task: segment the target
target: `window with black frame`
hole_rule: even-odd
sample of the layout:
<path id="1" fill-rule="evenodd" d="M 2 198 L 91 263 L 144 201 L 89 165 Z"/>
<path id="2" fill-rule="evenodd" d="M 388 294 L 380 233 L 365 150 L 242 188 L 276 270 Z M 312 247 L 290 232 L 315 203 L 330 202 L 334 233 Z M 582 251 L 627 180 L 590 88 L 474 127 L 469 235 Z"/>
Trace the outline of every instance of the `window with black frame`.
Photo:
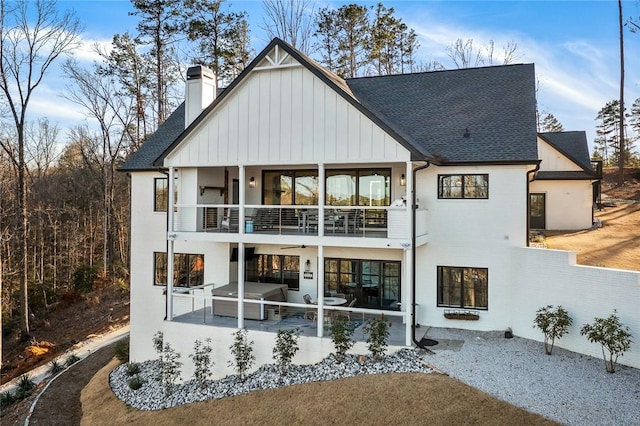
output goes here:
<path id="1" fill-rule="evenodd" d="M 437 270 L 438 288 L 438 301 L 437 306 L 442 307 L 477 309 L 488 310 L 488 268 L 438 266 Z"/>
<path id="2" fill-rule="evenodd" d="M 398 309 L 398 304 L 401 299 L 401 261 L 393 261 L 325 258 L 325 294 L 332 296 L 344 293 L 349 302 L 356 297 L 356 306 L 383 309 Z"/>
<path id="3" fill-rule="evenodd" d="M 204 284 L 204 254 L 190 254 L 174 253 L 174 276 L 173 285 L 177 287 L 192 287 Z M 158 285 L 167 286 L 167 252 L 154 252 L 154 285 Z"/>
<path id="4" fill-rule="evenodd" d="M 443 199 L 488 199 L 488 174 L 466 174 L 452 175 L 438 175 L 438 198 Z"/>
<path id="5" fill-rule="evenodd" d="M 299 291 L 300 269 L 300 263 L 299 256 L 267 254 L 256 254 L 252 260 L 246 263 L 245 274 L 247 281 L 256 282 L 280 284 L 286 284 L 289 290 Z"/>
<path id="6" fill-rule="evenodd" d="M 154 178 L 154 211 L 161 212 L 166 212 L 168 208 L 168 178 Z"/>

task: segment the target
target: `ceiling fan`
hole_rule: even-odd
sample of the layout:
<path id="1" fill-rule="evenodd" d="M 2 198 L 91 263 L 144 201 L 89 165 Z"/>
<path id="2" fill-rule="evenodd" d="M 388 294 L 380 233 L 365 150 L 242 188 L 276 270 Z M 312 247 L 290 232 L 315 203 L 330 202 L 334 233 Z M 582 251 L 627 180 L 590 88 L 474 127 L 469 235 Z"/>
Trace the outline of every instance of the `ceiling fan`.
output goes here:
<path id="1" fill-rule="evenodd" d="M 306 247 L 306 245 L 296 245 L 294 246 L 289 246 L 281 247 L 281 249 L 287 249 L 300 248 L 305 249 Z"/>

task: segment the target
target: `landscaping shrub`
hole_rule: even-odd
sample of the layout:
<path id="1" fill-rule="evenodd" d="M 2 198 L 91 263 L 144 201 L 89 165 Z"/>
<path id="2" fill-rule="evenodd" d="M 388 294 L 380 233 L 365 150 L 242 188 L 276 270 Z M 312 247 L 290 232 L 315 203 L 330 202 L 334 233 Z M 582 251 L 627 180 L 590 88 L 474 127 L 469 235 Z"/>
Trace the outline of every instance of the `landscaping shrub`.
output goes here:
<path id="1" fill-rule="evenodd" d="M 537 310 L 534 320 L 534 328 L 539 328 L 544 334 L 544 347 L 546 355 L 551 355 L 556 338 L 560 338 L 567 333 L 568 329 L 572 324 L 572 320 L 567 311 L 560 306 L 555 309 L 554 310 L 552 305 L 547 305 Z"/>
<path id="2" fill-rule="evenodd" d="M 585 324 L 581 329 L 580 334 L 585 336 L 591 342 L 599 343 L 601 347 L 606 369 L 608 373 L 614 373 L 617 363 L 618 357 L 628 350 L 632 341 L 630 332 L 628 327 L 621 323 L 617 315 L 617 311 L 616 310 L 607 318 L 600 318 L 596 317 L 593 324 Z"/>
<path id="3" fill-rule="evenodd" d="M 253 353 L 253 341 L 248 341 L 248 333 L 246 329 L 242 330 L 238 330 L 234 335 L 234 343 L 229 348 L 233 356 L 233 360 L 230 360 L 228 364 L 238 373 L 240 381 L 244 381 L 246 372 L 251 368 L 256 359 Z"/>
<path id="4" fill-rule="evenodd" d="M 369 350 L 375 360 L 379 360 L 383 356 L 387 346 L 387 340 L 390 334 L 388 329 L 391 327 L 391 323 L 384 318 L 384 314 L 379 317 L 381 318 L 372 318 L 367 321 L 364 326 L 364 330 L 368 335 L 367 342 Z"/>
<path id="5" fill-rule="evenodd" d="M 128 384 L 129 388 L 133 390 L 137 390 L 141 388 L 144 382 L 143 381 L 138 375 L 136 375 L 129 379 Z"/>
<path id="6" fill-rule="evenodd" d="M 53 376 L 60 372 L 64 370 L 64 365 L 62 365 L 56 360 L 54 360 L 49 363 L 49 368 L 47 372 L 48 376 Z"/>
<path id="7" fill-rule="evenodd" d="M 134 362 L 129 362 L 131 363 L 128 363 L 126 368 L 127 370 L 127 374 L 128 376 L 132 376 L 137 375 L 140 371 L 140 366 L 139 364 Z"/>
<path id="8" fill-rule="evenodd" d="M 129 359 L 129 343 L 128 339 L 123 339 L 116 342 L 114 346 L 114 355 L 119 361 L 123 362 L 127 362 Z"/>
<path id="9" fill-rule="evenodd" d="M 299 329 L 292 329 L 288 330 L 278 330 L 275 345 L 273 349 L 273 358 L 280 367 L 282 375 L 286 375 L 288 369 L 294 356 L 299 349 L 298 342 L 300 331 Z"/>
<path id="10" fill-rule="evenodd" d="M 207 382 L 211 375 L 211 367 L 213 363 L 210 355 L 212 351 L 211 343 L 211 339 L 209 338 L 205 340 L 205 344 L 198 340 L 195 341 L 194 346 L 194 353 L 189 355 L 193 362 L 195 367 L 193 376 L 200 388 L 206 388 Z"/>
<path id="11" fill-rule="evenodd" d="M 12 404 L 17 401 L 14 394 L 9 391 L 4 392 L 0 393 L 0 410 L 4 411 L 4 410 Z"/>
<path id="12" fill-rule="evenodd" d="M 65 366 L 69 367 L 79 361 L 80 359 L 77 355 L 73 354 L 72 354 L 68 356 L 65 362 Z"/>
<path id="13" fill-rule="evenodd" d="M 344 359 L 347 351 L 352 348 L 355 342 L 352 338 L 355 328 L 355 323 L 348 321 L 346 317 L 339 316 L 334 318 L 330 327 L 330 331 L 335 350 L 336 362 L 341 363 Z"/>
<path id="14" fill-rule="evenodd" d="M 18 381 L 14 395 L 16 400 L 19 401 L 24 399 L 31 395 L 32 392 L 36 385 L 28 374 L 23 374 Z"/>

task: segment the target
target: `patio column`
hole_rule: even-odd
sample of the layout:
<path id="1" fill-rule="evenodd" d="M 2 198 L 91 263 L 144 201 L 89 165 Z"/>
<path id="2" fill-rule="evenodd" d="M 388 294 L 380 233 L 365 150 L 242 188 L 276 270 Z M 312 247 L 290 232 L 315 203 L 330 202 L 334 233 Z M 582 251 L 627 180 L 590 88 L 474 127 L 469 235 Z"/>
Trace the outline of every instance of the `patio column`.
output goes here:
<path id="1" fill-rule="evenodd" d="M 238 329 L 244 329 L 244 298 L 245 276 L 245 262 L 244 243 L 240 241 L 238 244 L 238 280 L 237 291 L 238 305 L 237 309 L 238 315 Z"/>
<path id="2" fill-rule="evenodd" d="M 173 195 L 175 191 L 175 171 L 174 167 L 169 167 L 168 176 L 168 193 L 167 197 L 168 201 L 167 212 L 167 272 L 166 295 L 166 320 L 171 321 L 173 318 L 173 287 L 174 265 L 174 241 L 176 236 L 173 232 L 174 228 L 174 199 Z"/>
<path id="3" fill-rule="evenodd" d="M 323 337 L 324 327 L 324 311 L 323 307 L 324 301 L 324 248 L 323 244 L 318 246 L 317 269 L 317 301 L 318 311 L 317 334 L 318 337 Z M 321 228 L 320 224 L 324 222 L 319 222 L 318 228 Z"/>

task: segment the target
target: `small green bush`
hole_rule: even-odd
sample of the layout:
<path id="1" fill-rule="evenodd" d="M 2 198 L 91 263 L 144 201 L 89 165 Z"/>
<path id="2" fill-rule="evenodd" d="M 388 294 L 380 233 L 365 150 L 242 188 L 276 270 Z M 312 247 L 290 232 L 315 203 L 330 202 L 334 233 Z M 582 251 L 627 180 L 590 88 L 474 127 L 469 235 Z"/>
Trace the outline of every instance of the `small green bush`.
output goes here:
<path id="1" fill-rule="evenodd" d="M 546 355 L 551 355 L 556 338 L 560 338 L 566 333 L 573 322 L 567 311 L 560 306 L 555 309 L 554 310 L 552 305 L 548 305 L 537 310 L 533 327 L 538 328 L 544 333 L 544 347 Z"/>
<path id="2" fill-rule="evenodd" d="M 253 346 L 254 342 L 248 340 L 248 333 L 246 329 L 242 330 L 239 330 L 233 334 L 234 336 L 234 343 L 229 348 L 234 359 L 229 361 L 228 365 L 232 367 L 238 373 L 240 381 L 244 381 L 246 373 L 251 367 L 255 361 L 256 357 L 253 353 Z"/>
<path id="3" fill-rule="evenodd" d="M 138 375 L 135 375 L 128 380 L 128 384 L 129 388 L 133 390 L 137 390 L 141 388 L 144 382 L 143 381 Z"/>
<path id="4" fill-rule="evenodd" d="M 621 323 L 617 315 L 617 311 L 615 310 L 608 318 L 600 318 L 596 317 L 593 324 L 585 324 L 581 329 L 580 334 L 585 336 L 591 342 L 599 343 L 601 347 L 606 369 L 608 373 L 614 373 L 617 363 L 617 358 L 629 349 L 632 341 L 630 332 L 628 327 Z"/>
<path id="5" fill-rule="evenodd" d="M 49 376 L 53 376 L 60 372 L 64 370 L 64 365 L 62 365 L 56 360 L 54 360 L 49 363 L 49 368 L 47 373 Z"/>
<path id="6" fill-rule="evenodd" d="M 160 364 L 160 372 L 159 379 L 164 387 L 165 395 L 170 395 L 173 391 L 175 384 L 180 376 L 180 369 L 182 364 L 179 360 L 181 355 L 174 350 L 169 343 L 165 343 L 163 349 Z"/>
<path id="7" fill-rule="evenodd" d="M 211 354 L 212 350 L 210 337 L 205 340 L 205 344 L 198 340 L 194 341 L 194 353 L 189 355 L 194 364 L 194 373 L 193 375 L 196 382 L 200 388 L 206 388 L 207 382 L 211 375 L 211 367 L 213 363 L 211 359 Z"/>
<path id="8" fill-rule="evenodd" d="M 14 394 L 9 391 L 4 392 L 0 393 L 0 410 L 4 411 L 4 410 L 17 401 Z"/>
<path id="9" fill-rule="evenodd" d="M 355 328 L 355 323 L 348 321 L 345 317 L 339 316 L 332 320 L 330 331 L 335 350 L 336 362 L 341 363 L 344 359 L 347 351 L 352 348 L 355 342 L 352 338 Z"/>
<path id="10" fill-rule="evenodd" d="M 65 362 L 65 366 L 69 367 L 70 366 L 80 361 L 80 359 L 77 355 L 73 354 L 72 354 L 68 356 Z"/>
<path id="11" fill-rule="evenodd" d="M 299 349 L 298 342 L 300 331 L 301 330 L 297 329 L 283 330 L 278 330 L 275 345 L 273 349 L 273 359 L 280 365 L 282 375 L 286 375 L 288 369 L 294 356 Z"/>
<path id="12" fill-rule="evenodd" d="M 129 361 L 129 343 L 128 339 L 123 339 L 116 342 L 114 346 L 114 355 L 120 362 L 125 362 Z"/>
<path id="13" fill-rule="evenodd" d="M 387 347 L 387 340 L 390 334 L 388 329 L 391 327 L 391 323 L 384 318 L 384 314 L 379 318 L 373 318 L 368 320 L 364 327 L 364 331 L 368 334 L 367 342 L 369 350 L 375 360 L 381 359 Z"/>
<path id="14" fill-rule="evenodd" d="M 128 376 L 132 376 L 137 375 L 140 371 L 140 365 L 137 363 L 133 362 L 129 362 L 127 365 L 126 369 L 127 373 Z"/>
<path id="15" fill-rule="evenodd" d="M 22 400 L 30 396 L 32 392 L 36 385 L 28 374 L 23 374 L 18 381 L 14 395 L 17 401 Z"/>

